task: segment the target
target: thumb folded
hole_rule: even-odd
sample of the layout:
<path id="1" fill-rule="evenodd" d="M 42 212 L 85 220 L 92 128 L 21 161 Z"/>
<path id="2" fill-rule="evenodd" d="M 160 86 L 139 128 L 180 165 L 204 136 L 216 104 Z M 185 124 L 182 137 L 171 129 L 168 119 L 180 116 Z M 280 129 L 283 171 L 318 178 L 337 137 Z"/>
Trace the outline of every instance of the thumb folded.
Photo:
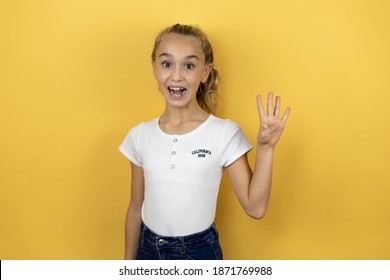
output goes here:
<path id="1" fill-rule="evenodd" d="M 263 130 L 261 134 L 263 137 L 267 137 L 279 129 L 279 125 L 280 124 L 276 123 L 271 126 Z"/>

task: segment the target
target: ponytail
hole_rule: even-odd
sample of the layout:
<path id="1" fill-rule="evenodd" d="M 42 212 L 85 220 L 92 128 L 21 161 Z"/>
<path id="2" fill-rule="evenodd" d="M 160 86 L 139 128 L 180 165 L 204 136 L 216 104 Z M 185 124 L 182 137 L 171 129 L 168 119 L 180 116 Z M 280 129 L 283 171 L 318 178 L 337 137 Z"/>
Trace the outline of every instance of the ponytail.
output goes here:
<path id="1" fill-rule="evenodd" d="M 214 114 L 216 113 L 218 104 L 218 98 L 217 91 L 219 83 L 218 70 L 213 64 L 212 69 L 206 82 L 205 83 L 201 83 L 197 92 L 197 100 L 200 107 L 209 113 Z"/>

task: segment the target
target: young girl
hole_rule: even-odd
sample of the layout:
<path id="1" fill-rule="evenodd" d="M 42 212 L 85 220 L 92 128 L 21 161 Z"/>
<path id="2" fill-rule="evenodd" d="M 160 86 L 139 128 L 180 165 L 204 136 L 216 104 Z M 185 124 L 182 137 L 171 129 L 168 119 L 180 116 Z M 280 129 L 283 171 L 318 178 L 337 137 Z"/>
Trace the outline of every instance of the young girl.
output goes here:
<path id="1" fill-rule="evenodd" d="M 256 163 L 253 173 L 248 163 L 247 153 L 252 147 L 237 124 L 229 120 L 225 120 L 215 117 L 218 74 L 213 62 L 213 52 L 210 42 L 202 31 L 192 26 L 177 24 L 165 29 L 157 36 L 152 54 L 152 68 L 159 90 L 165 99 L 166 105 L 164 111 L 159 118 L 141 124 L 130 130 L 120 147 L 120 151 L 131 161 L 131 199 L 126 219 L 125 259 L 199 259 L 222 259 L 222 253 L 214 221 L 218 191 L 222 173 L 227 168 L 234 191 L 242 207 L 250 217 L 261 219 L 266 212 L 270 194 L 274 148 L 281 135 L 290 111 L 288 107 L 280 120 L 280 97 L 276 97 L 276 102 L 274 107 L 272 92 L 268 94 L 267 113 L 264 111 L 261 96 L 256 97 L 261 125 L 256 144 Z"/>

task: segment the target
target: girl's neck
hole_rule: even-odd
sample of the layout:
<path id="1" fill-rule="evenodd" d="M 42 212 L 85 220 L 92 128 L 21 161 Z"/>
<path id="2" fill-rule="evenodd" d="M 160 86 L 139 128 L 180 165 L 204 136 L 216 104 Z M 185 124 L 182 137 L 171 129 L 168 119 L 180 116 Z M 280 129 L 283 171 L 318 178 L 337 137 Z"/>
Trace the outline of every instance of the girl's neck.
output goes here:
<path id="1" fill-rule="evenodd" d="M 189 121 L 196 121 L 198 120 L 203 121 L 208 118 L 209 114 L 205 111 L 199 106 L 194 107 L 190 108 L 175 108 L 167 105 L 163 113 L 160 118 L 160 121 L 165 122 L 169 122 L 173 124 L 176 123 L 183 123 Z"/>

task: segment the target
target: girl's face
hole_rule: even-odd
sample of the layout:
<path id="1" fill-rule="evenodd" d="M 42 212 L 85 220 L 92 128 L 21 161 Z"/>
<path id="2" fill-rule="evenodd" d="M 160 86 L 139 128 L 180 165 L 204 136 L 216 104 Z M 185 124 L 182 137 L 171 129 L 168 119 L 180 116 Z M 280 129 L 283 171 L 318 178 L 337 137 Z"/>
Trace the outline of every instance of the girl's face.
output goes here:
<path id="1" fill-rule="evenodd" d="M 160 92 L 163 94 L 166 100 L 167 106 L 172 106 L 176 108 L 186 108 L 190 106 L 197 106 L 196 93 L 201 82 L 206 82 L 213 65 L 204 63 L 204 56 L 197 39 L 193 37 L 176 34 L 167 34 L 160 43 L 156 51 L 156 60 L 152 63 L 154 76 L 156 78 Z"/>

